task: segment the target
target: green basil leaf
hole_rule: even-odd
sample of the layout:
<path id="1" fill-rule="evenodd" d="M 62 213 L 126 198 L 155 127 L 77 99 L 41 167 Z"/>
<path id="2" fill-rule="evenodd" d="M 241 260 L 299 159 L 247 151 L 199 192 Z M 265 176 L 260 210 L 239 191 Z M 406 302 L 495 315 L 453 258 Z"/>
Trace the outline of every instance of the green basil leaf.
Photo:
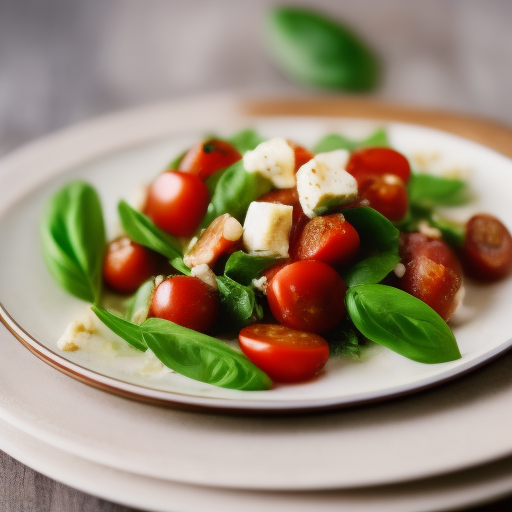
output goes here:
<path id="1" fill-rule="evenodd" d="M 149 248 L 167 257 L 174 268 L 186 275 L 190 275 L 190 270 L 183 262 L 183 255 L 179 244 L 176 239 L 159 228 L 145 215 L 133 208 L 124 201 L 121 201 L 118 206 L 118 210 L 123 228 L 126 232 L 130 239 L 139 244 Z"/>
<path id="2" fill-rule="evenodd" d="M 395 267 L 400 260 L 398 239 L 399 231 L 388 219 L 372 208 L 363 207 L 344 209 L 342 212 L 346 219 L 358 232 L 361 242 L 361 249 L 370 253 L 369 257 L 358 262 L 343 276 L 345 283 L 350 287 L 365 284 L 374 284 L 383 280 Z"/>
<path id="3" fill-rule="evenodd" d="M 208 177 L 205 181 L 205 183 L 208 189 L 210 199 L 214 194 L 216 189 L 219 181 L 224 174 L 229 168 L 222 168 L 224 169 L 220 169 Z"/>
<path id="4" fill-rule="evenodd" d="M 233 135 L 225 140 L 235 146 L 238 151 L 243 155 L 247 151 L 252 150 L 256 147 L 262 142 L 266 139 L 261 136 L 255 131 L 251 129 L 247 129 L 238 132 Z"/>
<path id="5" fill-rule="evenodd" d="M 41 220 L 40 230 L 43 258 L 50 272 L 54 278 L 62 287 L 75 296 L 89 302 L 98 302 L 101 292 L 103 256 L 106 244 L 103 217 L 99 198 L 93 187 L 88 184 L 76 181 L 65 186 L 56 193 L 47 204 Z"/>
<path id="6" fill-rule="evenodd" d="M 269 377 L 262 371 L 254 365 L 242 354 L 234 350 L 219 340 L 165 320 L 150 317 L 141 327 L 144 339 L 147 344 L 161 362 L 175 371 L 192 379 L 225 388 L 241 390 L 265 390 L 270 388 L 272 383 Z"/>
<path id="7" fill-rule="evenodd" d="M 218 288 L 221 298 L 221 302 L 224 312 L 232 323 L 236 326 L 242 326 L 260 320 L 263 316 L 263 311 L 261 307 L 257 302 L 254 290 L 235 281 L 226 276 L 217 277 Z"/>
<path id="8" fill-rule="evenodd" d="M 91 306 L 92 310 L 101 321 L 105 325 L 116 334 L 135 348 L 143 352 L 147 351 L 147 346 L 142 335 L 141 327 L 117 316 L 102 308 L 95 306 Z"/>
<path id="9" fill-rule="evenodd" d="M 441 317 L 424 302 L 401 290 L 392 287 L 376 284 L 369 284 L 348 289 L 346 297 L 347 310 L 351 320 L 362 334 L 369 339 L 415 361 L 431 364 L 452 361 L 461 357 L 454 335 Z"/>
<path id="10" fill-rule="evenodd" d="M 318 153 L 327 152 L 340 149 L 345 149 L 352 152 L 356 149 L 367 147 L 388 147 L 390 146 L 386 130 L 380 128 L 364 139 L 359 141 L 355 141 L 347 138 L 339 134 L 329 134 L 325 136 L 319 141 L 316 144 L 313 149 L 314 154 Z"/>
<path id="11" fill-rule="evenodd" d="M 432 226 L 440 231 L 444 240 L 451 246 L 457 249 L 461 248 L 464 244 L 466 233 L 465 226 L 457 222 L 449 220 L 434 213 L 430 218 L 429 221 Z"/>
<path id="12" fill-rule="evenodd" d="M 285 73 L 292 79 L 303 83 L 317 86 L 337 88 L 356 91 L 372 89 L 376 86 L 380 76 L 380 67 L 377 57 L 363 41 L 348 28 L 320 14 L 310 10 L 290 7 L 277 7 L 270 12 L 267 25 L 267 38 L 272 56 Z"/>
<path id="13" fill-rule="evenodd" d="M 457 179 L 450 179 L 438 176 L 427 174 L 412 174 L 407 186 L 408 190 L 409 200 L 411 204 L 420 206 L 424 208 L 433 208 L 437 206 L 456 206 L 465 204 L 471 200 L 471 195 L 465 181 Z"/>
<path id="14" fill-rule="evenodd" d="M 347 357 L 360 358 L 363 347 L 366 345 L 366 341 L 355 327 L 348 317 L 346 317 L 334 328 L 323 335 L 329 344 L 329 353 L 330 357 Z"/>
<path id="15" fill-rule="evenodd" d="M 142 324 L 148 317 L 151 302 L 155 288 L 155 283 L 153 277 L 142 284 L 136 292 L 130 298 L 126 300 L 124 304 L 126 308 L 124 318 L 131 323 L 138 325 Z"/>
<path id="16" fill-rule="evenodd" d="M 180 164 L 184 157 L 187 153 L 189 151 L 184 151 L 171 161 L 166 168 L 166 169 L 171 170 L 178 170 Z"/>
<path id="17" fill-rule="evenodd" d="M 245 286 L 249 286 L 252 284 L 252 280 L 258 278 L 263 270 L 277 263 L 282 257 L 262 256 L 257 256 L 248 254 L 242 251 L 237 251 L 230 256 L 226 263 L 224 272 L 226 276 L 239 283 Z"/>
<path id="18" fill-rule="evenodd" d="M 270 182 L 258 173 L 247 173 L 243 166 L 243 160 L 235 163 L 231 166 L 220 176 L 204 219 L 201 226 L 206 227 L 217 217 L 225 213 L 228 213 L 243 223 L 249 204 L 270 190 L 272 186 Z"/>

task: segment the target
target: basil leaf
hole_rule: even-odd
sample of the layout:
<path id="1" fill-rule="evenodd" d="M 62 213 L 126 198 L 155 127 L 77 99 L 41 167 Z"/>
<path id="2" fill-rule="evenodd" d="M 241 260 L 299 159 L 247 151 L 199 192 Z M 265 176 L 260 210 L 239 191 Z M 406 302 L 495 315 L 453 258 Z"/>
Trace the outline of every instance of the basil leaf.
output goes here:
<path id="1" fill-rule="evenodd" d="M 155 287 L 155 283 L 153 277 L 142 284 L 136 292 L 130 298 L 126 300 L 124 304 L 126 308 L 124 318 L 128 321 L 139 326 L 147 319 Z"/>
<path id="2" fill-rule="evenodd" d="M 267 38 L 273 58 L 286 74 L 293 80 L 316 86 L 339 88 L 356 91 L 373 89 L 380 78 L 380 67 L 376 56 L 365 43 L 348 28 L 310 10 L 290 7 L 277 7 L 270 12 L 267 22 Z"/>
<path id="3" fill-rule="evenodd" d="M 367 147 L 388 147 L 390 146 L 386 131 L 384 129 L 380 128 L 366 138 L 360 141 L 355 141 L 338 134 L 329 134 L 325 136 L 319 141 L 316 144 L 313 149 L 314 154 L 318 153 L 327 152 L 340 149 L 345 149 L 352 152 L 356 149 Z"/>
<path id="4" fill-rule="evenodd" d="M 227 212 L 242 223 L 243 223 L 249 204 L 270 190 L 272 186 L 270 182 L 258 173 L 247 173 L 243 166 L 243 160 L 235 163 L 231 166 L 220 176 L 206 214 L 201 226 L 206 227 L 217 217 Z"/>
<path id="5" fill-rule="evenodd" d="M 229 168 L 222 168 L 224 169 L 220 169 L 208 177 L 205 181 L 205 183 L 208 189 L 210 199 L 214 194 L 217 186 L 221 178 L 227 170 Z"/>
<path id="6" fill-rule="evenodd" d="M 399 231 L 388 219 L 372 208 L 363 207 L 344 209 L 342 212 L 348 222 L 355 228 L 359 235 L 362 249 L 369 252 L 370 256 L 353 265 L 343 277 L 346 284 L 350 287 L 366 284 L 374 284 L 383 280 L 395 267 L 400 260 L 398 239 Z"/>
<path id="7" fill-rule="evenodd" d="M 230 321 L 237 326 L 242 326 L 260 320 L 263 316 L 263 310 L 256 300 L 254 290 L 235 281 L 226 276 L 221 276 L 217 278 L 218 289 L 221 296 L 221 302 L 223 309 Z"/>
<path id="8" fill-rule="evenodd" d="M 348 317 L 345 317 L 335 328 L 323 335 L 329 344 L 329 357 L 343 357 L 345 356 L 357 358 L 361 356 L 362 349 L 366 343 L 366 341 L 354 326 Z"/>
<path id="9" fill-rule="evenodd" d="M 142 335 L 141 327 L 119 317 L 102 308 L 95 306 L 91 306 L 92 310 L 101 321 L 111 330 L 135 348 L 143 352 L 147 351 L 147 346 Z"/>
<path id="10" fill-rule="evenodd" d="M 192 379 L 225 388 L 241 390 L 265 390 L 270 388 L 272 383 L 269 377 L 262 371 L 250 362 L 245 356 L 229 347 L 224 343 L 217 339 L 162 319 L 150 318 L 142 324 L 141 329 L 145 342 L 161 362 L 175 371 Z"/>
<path id="11" fill-rule="evenodd" d="M 248 254 L 242 251 L 237 251 L 230 256 L 226 263 L 224 272 L 226 276 L 239 283 L 246 286 L 250 286 L 252 284 L 252 280 L 258 278 L 262 271 L 279 261 L 282 257 L 262 256 L 257 256 Z"/>
<path id="12" fill-rule="evenodd" d="M 442 217 L 437 214 L 433 214 L 429 220 L 430 224 L 441 232 L 443 238 L 448 244 L 457 249 L 462 247 L 464 244 L 466 233 L 465 226 L 457 222 Z"/>
<path id="13" fill-rule="evenodd" d="M 183 262 L 183 255 L 179 244 L 176 239 L 159 228 L 145 215 L 134 209 L 124 201 L 121 201 L 118 206 L 118 210 L 123 228 L 126 232 L 130 239 L 139 244 L 149 248 L 163 255 L 169 259 L 172 266 L 183 274 L 190 275 L 190 270 Z"/>
<path id="14" fill-rule="evenodd" d="M 347 310 L 351 320 L 362 334 L 371 340 L 415 361 L 431 364 L 452 361 L 461 357 L 454 335 L 441 317 L 424 302 L 401 290 L 392 287 L 376 284 L 370 284 L 352 288 L 348 290 L 346 297 Z"/>
<path id="15" fill-rule="evenodd" d="M 433 208 L 437 206 L 456 206 L 465 204 L 472 199 L 465 181 L 457 179 L 450 179 L 439 176 L 427 174 L 412 174 L 408 183 L 408 190 L 409 200 L 411 204 L 420 206 L 424 208 Z"/>
<path id="16" fill-rule="evenodd" d="M 184 157 L 187 153 L 189 151 L 184 151 L 171 161 L 166 168 L 168 170 L 178 170 L 180 164 Z"/>
<path id="17" fill-rule="evenodd" d="M 106 242 L 102 211 L 99 198 L 93 187 L 86 183 L 76 181 L 65 186 L 54 195 L 47 204 L 41 220 L 40 230 L 43 258 L 50 272 L 56 281 L 65 289 L 73 295 L 88 302 L 98 302 L 101 292 L 103 256 Z"/>
<path id="18" fill-rule="evenodd" d="M 262 142 L 267 139 L 262 137 L 255 131 L 251 129 L 247 129 L 238 132 L 233 135 L 225 140 L 235 146 L 238 151 L 243 155 L 247 151 L 252 150 L 256 147 Z"/>

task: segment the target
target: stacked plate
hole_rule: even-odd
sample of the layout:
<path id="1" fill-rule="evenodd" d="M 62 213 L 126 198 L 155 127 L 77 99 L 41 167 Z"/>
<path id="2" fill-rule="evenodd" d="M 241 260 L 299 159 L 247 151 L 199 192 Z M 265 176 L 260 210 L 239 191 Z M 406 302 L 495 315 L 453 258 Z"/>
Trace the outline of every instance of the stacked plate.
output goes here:
<path id="1" fill-rule="evenodd" d="M 512 213 L 504 184 L 510 183 L 512 161 L 486 147 L 438 130 L 379 119 L 261 117 L 249 114 L 247 101 L 225 96 L 171 104 L 115 116 L 66 131 L 12 154 L 0 164 L 0 236 L 3 244 L 0 269 L 1 319 L 22 345 L 3 327 L 0 334 L 3 356 L 0 360 L 0 448 L 42 473 L 87 492 L 136 507 L 161 511 L 216 510 L 312 510 L 441 510 L 489 499 L 508 492 L 512 484 L 512 437 L 512 411 L 507 405 L 512 398 L 511 355 L 504 354 L 511 344 L 507 305 L 512 289 L 510 281 L 484 288 L 468 285 L 468 303 L 474 310 L 470 318 L 453 329 L 463 356 L 461 360 L 441 365 L 419 365 L 378 347 L 362 361 L 329 361 L 325 374 L 311 383 L 278 387 L 268 392 L 237 392 L 203 385 L 174 374 L 156 377 L 136 371 L 141 362 L 131 352 L 107 351 L 82 350 L 68 354 L 57 351 L 56 340 L 84 305 L 61 292 L 47 274 L 39 257 L 37 227 L 42 204 L 59 185 L 77 177 L 93 182 L 104 201 L 107 225 L 114 227 L 116 200 L 129 196 L 135 186 L 151 179 L 178 153 L 207 132 L 227 133 L 241 127 L 253 127 L 268 136 L 281 135 L 309 146 L 324 133 L 336 131 L 356 138 L 376 126 L 387 127 L 393 146 L 409 155 L 435 151 L 473 171 L 471 178 L 480 198 L 475 207 L 495 213 L 511 228 Z M 500 355 L 500 359 L 466 376 L 452 380 Z M 43 364 L 25 348 L 50 364 Z M 157 407 L 155 403 L 179 407 Z"/>

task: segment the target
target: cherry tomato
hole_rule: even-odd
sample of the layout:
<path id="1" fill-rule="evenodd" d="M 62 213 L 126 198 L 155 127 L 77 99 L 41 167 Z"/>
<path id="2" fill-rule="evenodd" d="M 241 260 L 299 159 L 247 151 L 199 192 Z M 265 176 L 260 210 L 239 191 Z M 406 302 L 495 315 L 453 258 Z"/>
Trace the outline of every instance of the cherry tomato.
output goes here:
<path id="1" fill-rule="evenodd" d="M 219 298 L 215 291 L 198 278 L 180 275 L 171 277 L 163 281 L 155 290 L 150 307 L 150 315 L 158 318 L 162 318 L 191 329 L 204 333 L 212 328 L 219 315 Z"/>
<path id="2" fill-rule="evenodd" d="M 438 313 L 447 322 L 458 305 L 457 293 L 462 285 L 462 270 L 459 262 L 454 253 L 446 243 L 441 240 L 428 238 L 420 233 L 412 233 L 400 236 L 400 251 L 402 262 L 406 267 L 405 274 L 400 280 L 402 289 L 423 301 Z"/>
<path id="3" fill-rule="evenodd" d="M 166 171 L 158 176 L 151 184 L 148 190 L 145 212 L 159 228 L 175 236 L 192 236 L 205 214 L 209 203 L 209 196 L 207 187 L 196 175 L 172 171 Z"/>
<path id="4" fill-rule="evenodd" d="M 359 250 L 360 242 L 359 236 L 353 226 L 347 222 L 342 214 L 330 214 L 332 215 L 316 217 L 312 219 L 306 224 L 298 241 L 295 254 L 300 260 L 316 260 L 321 261 L 335 267 L 345 266 L 353 260 Z"/>
<path id="5" fill-rule="evenodd" d="M 115 291 L 123 293 L 130 293 L 136 291 L 142 283 L 157 273 L 158 267 L 158 260 L 157 255 L 150 250 L 132 241 L 128 237 L 124 236 L 116 239 L 108 244 L 103 265 L 103 276 L 106 284 Z"/>
<path id="6" fill-rule="evenodd" d="M 337 272 L 330 266 L 320 261 L 300 261 L 288 265 L 275 274 L 268 285 L 267 290 L 267 297 L 272 314 L 282 324 L 288 327 L 309 332 L 320 333 L 327 331 L 337 325 L 346 313 L 345 301 L 346 286 Z"/>
<path id="7" fill-rule="evenodd" d="M 465 242 L 462 249 L 461 255 L 465 271 L 472 277 L 486 281 L 498 280 L 508 275 L 512 269 L 512 238 L 510 233 L 504 225 L 496 218 L 487 214 L 480 214 L 472 217 L 467 224 Z"/>
<path id="8" fill-rule="evenodd" d="M 347 164 L 346 170 L 357 179 L 363 175 L 374 175 L 379 176 L 385 174 L 392 174 L 399 177 L 402 181 L 407 182 L 410 177 L 410 166 L 408 160 L 400 153 L 390 148 L 378 147 L 364 148 L 354 151 L 351 155 Z"/>
<path id="9" fill-rule="evenodd" d="M 394 222 L 400 221 L 406 214 L 408 207 L 408 199 L 407 190 L 404 181 L 396 175 L 390 174 L 385 174 L 380 176 L 366 176 L 358 178 L 359 194 L 359 198 L 368 201 L 370 206 L 390 220 Z"/>
<path id="10" fill-rule="evenodd" d="M 295 173 L 299 170 L 301 166 L 310 161 L 315 156 L 311 152 L 302 146 L 296 144 L 290 141 L 288 141 L 290 145 L 294 151 L 295 157 Z"/>
<path id="11" fill-rule="evenodd" d="M 191 148 L 184 156 L 179 165 L 180 171 L 197 175 L 203 181 L 218 170 L 228 167 L 242 158 L 242 156 L 235 147 L 226 141 L 214 139 L 211 139 L 200 143 Z"/>
<path id="12" fill-rule="evenodd" d="M 255 324 L 241 330 L 239 334 L 239 343 L 242 350 L 249 360 L 269 375 L 272 380 L 282 382 L 299 382 L 312 378 L 323 368 L 329 357 L 329 346 L 325 339 L 315 334 L 296 330 L 281 325 L 267 324 Z"/>

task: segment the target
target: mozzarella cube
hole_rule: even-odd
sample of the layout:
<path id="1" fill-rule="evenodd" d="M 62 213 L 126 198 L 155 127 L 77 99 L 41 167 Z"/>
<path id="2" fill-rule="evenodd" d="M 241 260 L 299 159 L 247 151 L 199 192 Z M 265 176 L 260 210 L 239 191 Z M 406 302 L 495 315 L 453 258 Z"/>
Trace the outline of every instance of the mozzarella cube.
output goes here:
<path id="1" fill-rule="evenodd" d="M 250 173 L 256 172 L 269 179 L 276 188 L 290 188 L 295 186 L 295 152 L 286 139 L 281 137 L 277 137 L 260 143 L 254 150 L 245 152 L 243 159 L 245 170 Z"/>
<path id="2" fill-rule="evenodd" d="M 300 168 L 296 175 L 299 200 L 305 214 L 311 218 L 324 213 L 334 206 L 352 201 L 357 197 L 358 187 L 355 178 L 344 169 L 349 158 L 349 152 L 345 150 L 336 150 L 330 152 L 320 153 Z"/>
<path id="3" fill-rule="evenodd" d="M 292 225 L 292 219 L 293 207 L 286 205 L 262 202 L 252 202 L 249 206 L 243 228 L 243 242 L 244 246 L 249 253 L 260 253 L 271 254 L 282 257 L 288 257 L 289 245 L 289 238 Z"/>

